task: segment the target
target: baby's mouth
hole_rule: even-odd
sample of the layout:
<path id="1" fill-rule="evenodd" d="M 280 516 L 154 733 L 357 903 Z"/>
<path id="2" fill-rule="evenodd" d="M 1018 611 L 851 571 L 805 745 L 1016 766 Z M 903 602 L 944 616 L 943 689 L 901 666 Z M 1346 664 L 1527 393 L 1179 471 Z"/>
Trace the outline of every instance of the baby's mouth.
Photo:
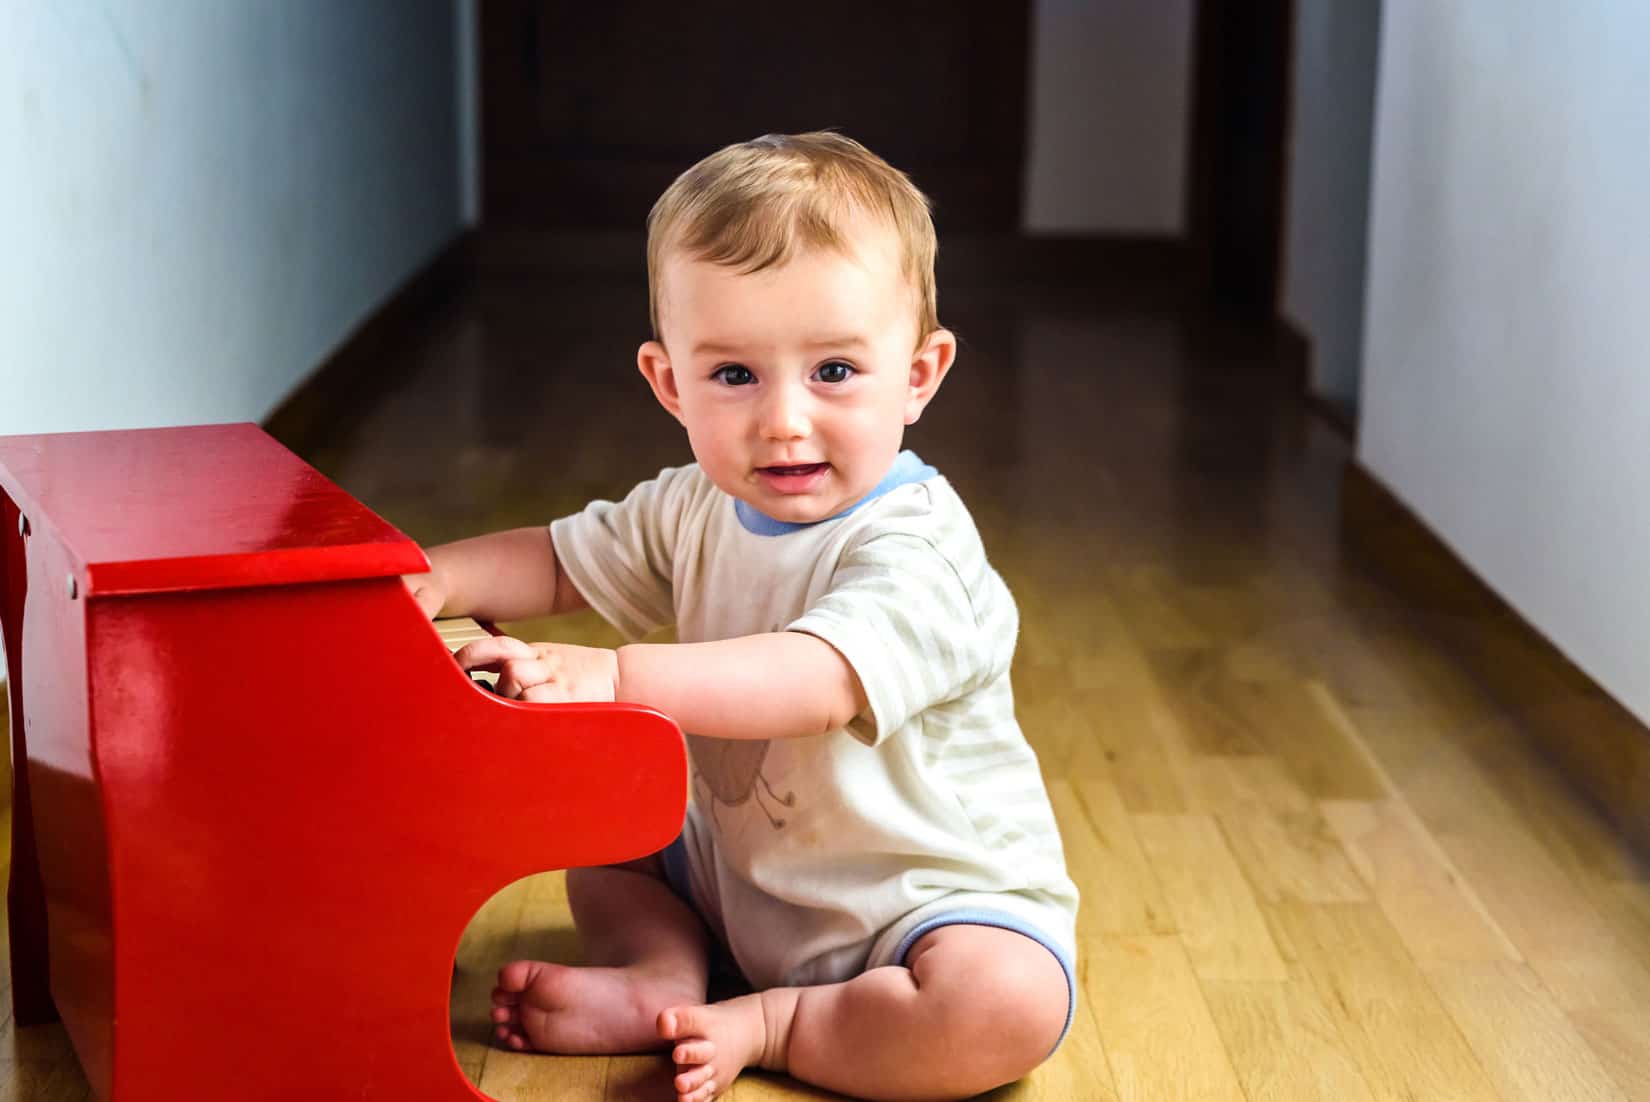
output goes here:
<path id="1" fill-rule="evenodd" d="M 767 466 L 756 468 L 763 485 L 771 492 L 783 495 L 804 495 L 818 491 L 831 467 L 828 463 L 818 463 Z"/>
<path id="2" fill-rule="evenodd" d="M 770 466 L 759 468 L 762 472 L 781 477 L 792 477 L 809 475 L 823 470 L 828 464 L 820 462 L 815 463 L 785 466 Z"/>

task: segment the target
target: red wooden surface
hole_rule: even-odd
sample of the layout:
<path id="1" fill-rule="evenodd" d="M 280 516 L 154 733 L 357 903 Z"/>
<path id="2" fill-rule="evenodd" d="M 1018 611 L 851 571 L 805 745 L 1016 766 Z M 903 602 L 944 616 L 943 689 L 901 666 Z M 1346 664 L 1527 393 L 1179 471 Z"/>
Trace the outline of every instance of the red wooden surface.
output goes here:
<path id="1" fill-rule="evenodd" d="M 428 568 L 420 550 L 401 533 L 251 423 L 176 428 L 0 437 L 0 467 L 9 493 L 40 531 L 48 531 L 67 551 L 88 595 L 199 589 L 238 585 L 273 585 L 418 572 Z"/>
<path id="2" fill-rule="evenodd" d="M 334 572 L 367 576 L 223 587 L 227 562 L 276 550 L 303 549 L 302 532 L 289 525 L 272 538 L 269 514 L 248 514 L 250 530 L 208 532 L 230 524 L 223 513 L 166 505 L 172 523 L 192 529 L 164 537 L 145 524 L 130 560 L 102 522 L 77 546 L 96 495 L 120 500 L 133 483 L 112 471 L 79 466 L 79 489 L 53 477 L 49 495 L 5 465 L 16 443 L 0 439 L 0 486 L 30 519 L 31 536 L 6 543 L 8 572 L 21 561 L 24 584 L 4 589 L 5 644 L 25 714 L 14 745 L 21 808 L 31 801 L 50 948 L 50 988 L 92 1084 L 103 1099 L 292 1098 L 477 1099 L 450 1050 L 448 1008 L 454 951 L 466 923 L 493 892 L 533 871 L 630 859 L 665 845 L 681 826 L 687 774 L 680 731 L 659 713 L 624 705 L 527 705 L 491 696 L 458 669 L 395 575 L 418 551 L 402 537 L 363 543 L 341 526 L 316 533 Z M 121 560 L 169 580 L 166 592 L 69 594 L 66 575 Z M 223 471 L 222 456 L 203 452 L 198 461 L 244 489 L 258 479 L 254 469 Z M 14 914 L 14 971 L 44 948 L 16 924 Z M 177 586 L 182 560 L 201 565 L 207 588 Z M 178 438 L 162 432 L 147 439 L 175 453 Z M 320 559 L 278 555 L 281 570 Z M 134 492 L 147 502 L 163 496 L 147 485 Z M 129 466 L 132 448 L 110 450 Z"/>

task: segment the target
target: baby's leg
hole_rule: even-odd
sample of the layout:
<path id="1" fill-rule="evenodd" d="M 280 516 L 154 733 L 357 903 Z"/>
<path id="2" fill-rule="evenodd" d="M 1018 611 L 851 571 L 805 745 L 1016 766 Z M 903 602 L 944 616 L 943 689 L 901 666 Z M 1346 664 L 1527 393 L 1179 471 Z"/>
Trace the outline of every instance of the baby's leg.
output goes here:
<path id="1" fill-rule="evenodd" d="M 847 982 L 813 987 L 775 989 L 709 1006 L 677 1006 L 659 1016 L 660 1035 L 674 1042 L 679 1102 L 704 1102 L 722 1092 L 745 1066 L 787 1071 L 798 1080 L 854 1096 L 876 1100 L 957 1099 L 1021 1078 L 1048 1056 L 1065 1025 L 1071 995 L 1064 968 L 1048 949 L 1021 933 L 987 926 L 952 924 L 925 934 L 908 953 L 908 966 L 877 967 Z"/>
<path id="2" fill-rule="evenodd" d="M 567 871 L 569 902 L 586 950 L 587 965 L 578 967 L 522 959 L 503 966 L 491 1000 L 497 1040 L 515 1049 L 562 1053 L 640 1052 L 664 1047 L 656 1029 L 658 1013 L 669 1006 L 703 1001 L 706 993 L 708 932 L 695 912 L 666 885 L 659 855 L 623 865 Z"/>

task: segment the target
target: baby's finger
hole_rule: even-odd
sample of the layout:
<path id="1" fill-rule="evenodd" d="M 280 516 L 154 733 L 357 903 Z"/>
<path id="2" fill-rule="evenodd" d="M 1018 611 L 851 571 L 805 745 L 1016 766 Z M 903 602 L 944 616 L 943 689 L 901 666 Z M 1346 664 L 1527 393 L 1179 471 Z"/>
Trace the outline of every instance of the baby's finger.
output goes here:
<path id="1" fill-rule="evenodd" d="M 538 653 L 532 646 L 520 640 L 507 636 L 494 636 L 467 643 L 453 655 L 464 670 L 485 669 L 498 670 L 507 659 L 534 659 Z"/>
<path id="2" fill-rule="evenodd" d="M 524 690 L 519 698 L 524 701 L 538 703 L 553 703 L 569 701 L 573 698 L 567 687 L 557 681 L 551 680 L 534 685 Z"/>
<path id="3" fill-rule="evenodd" d="M 524 699 L 525 692 L 552 679 L 555 673 L 553 663 L 534 657 L 505 659 L 498 667 L 499 676 L 495 688 L 498 694 L 509 698 Z"/>

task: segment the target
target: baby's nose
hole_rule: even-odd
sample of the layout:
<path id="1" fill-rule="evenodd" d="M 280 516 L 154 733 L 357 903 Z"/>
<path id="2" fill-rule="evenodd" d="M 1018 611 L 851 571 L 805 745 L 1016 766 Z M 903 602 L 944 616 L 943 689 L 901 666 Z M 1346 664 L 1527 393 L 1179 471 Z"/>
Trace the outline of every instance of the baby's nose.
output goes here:
<path id="1" fill-rule="evenodd" d="M 773 439 L 794 439 L 807 436 L 811 428 L 807 396 L 797 388 L 780 386 L 773 388 L 764 404 L 762 416 L 762 430 L 767 437 Z"/>

